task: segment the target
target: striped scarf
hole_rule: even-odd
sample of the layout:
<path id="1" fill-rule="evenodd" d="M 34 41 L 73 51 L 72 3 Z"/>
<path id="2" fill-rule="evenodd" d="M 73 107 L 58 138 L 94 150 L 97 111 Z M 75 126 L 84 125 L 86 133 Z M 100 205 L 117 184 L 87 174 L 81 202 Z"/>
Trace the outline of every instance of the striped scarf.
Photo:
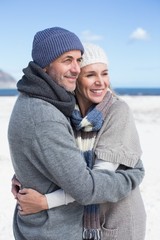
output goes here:
<path id="1" fill-rule="evenodd" d="M 71 118 L 72 123 L 75 130 L 75 135 L 78 147 L 79 147 L 82 153 L 83 154 L 88 167 L 92 170 L 94 163 L 94 155 L 93 148 L 95 140 L 96 137 L 98 132 L 102 126 L 105 117 L 112 103 L 112 94 L 110 90 L 109 90 L 101 103 L 92 106 L 89 110 L 87 114 L 84 118 L 82 118 L 78 105 L 76 105 Z M 101 240 L 100 214 L 100 208 L 99 204 L 91 204 L 93 205 L 88 205 L 84 207 L 83 226 L 83 239 L 88 239 Z"/>

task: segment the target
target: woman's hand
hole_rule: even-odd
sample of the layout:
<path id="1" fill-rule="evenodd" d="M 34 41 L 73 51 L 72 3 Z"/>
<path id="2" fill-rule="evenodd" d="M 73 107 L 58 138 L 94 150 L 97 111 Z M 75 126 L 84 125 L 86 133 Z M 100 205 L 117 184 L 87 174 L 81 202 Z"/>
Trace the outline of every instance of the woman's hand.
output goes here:
<path id="1" fill-rule="evenodd" d="M 44 210 L 48 209 L 48 206 L 46 196 L 36 191 L 36 190 L 24 188 L 25 189 L 19 190 L 19 191 L 17 195 L 17 200 L 18 206 L 17 206 L 19 210 L 20 215 L 24 215 L 37 213 Z"/>
<path id="2" fill-rule="evenodd" d="M 16 199 L 17 199 L 17 195 L 21 187 L 21 183 L 17 180 L 16 176 L 14 173 L 12 180 L 11 179 L 12 184 L 11 187 L 11 191 L 15 198 Z"/>

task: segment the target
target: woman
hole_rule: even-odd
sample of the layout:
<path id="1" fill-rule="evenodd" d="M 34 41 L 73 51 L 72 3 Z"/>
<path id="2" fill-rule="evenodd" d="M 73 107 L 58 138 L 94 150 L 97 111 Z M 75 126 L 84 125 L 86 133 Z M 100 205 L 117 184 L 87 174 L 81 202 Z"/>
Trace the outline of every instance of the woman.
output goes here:
<path id="1" fill-rule="evenodd" d="M 127 104 L 119 98 L 111 91 L 110 87 L 108 71 L 108 60 L 103 50 L 98 46 L 91 44 L 85 44 L 85 51 L 81 65 L 81 72 L 77 81 L 77 85 L 75 93 L 77 101 L 77 105 L 72 115 L 71 121 L 75 132 L 76 141 L 78 146 L 84 155 L 88 167 L 96 170 L 106 168 L 110 171 L 117 171 L 123 169 L 134 168 L 141 156 L 141 149 L 137 132 L 131 112 Z M 108 202 L 104 204 L 95 204 L 84 207 L 84 224 L 83 239 L 124 240 L 144 240 L 145 236 L 145 232 L 146 216 L 144 206 L 138 186 L 124 199 L 120 199 L 115 203 L 111 196 L 112 202 Z M 42 195 L 34 190 L 30 189 L 22 189 L 17 196 L 19 205 L 20 214 L 24 215 L 67 204 L 75 200 L 61 189 L 53 193 Z M 118 187 L 124 187 L 120 183 L 116 183 Z"/>

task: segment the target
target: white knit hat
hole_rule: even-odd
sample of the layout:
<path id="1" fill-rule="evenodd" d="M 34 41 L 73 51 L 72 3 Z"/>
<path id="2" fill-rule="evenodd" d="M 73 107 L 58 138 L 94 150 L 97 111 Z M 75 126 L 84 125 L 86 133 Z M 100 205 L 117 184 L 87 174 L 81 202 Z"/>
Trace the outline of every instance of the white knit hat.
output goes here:
<path id="1" fill-rule="evenodd" d="M 102 63 L 107 64 L 108 67 L 108 59 L 104 51 L 100 46 L 90 43 L 83 43 L 84 49 L 84 53 L 82 57 L 82 61 L 80 66 L 81 68 L 91 64 L 98 63 Z"/>

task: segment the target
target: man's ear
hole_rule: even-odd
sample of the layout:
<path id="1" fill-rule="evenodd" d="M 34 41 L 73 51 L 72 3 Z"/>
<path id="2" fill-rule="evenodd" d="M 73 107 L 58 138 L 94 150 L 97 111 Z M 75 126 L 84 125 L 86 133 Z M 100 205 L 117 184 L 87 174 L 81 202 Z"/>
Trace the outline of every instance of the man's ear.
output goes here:
<path id="1" fill-rule="evenodd" d="M 47 72 L 47 67 L 43 68 L 43 71 L 46 72 Z"/>

